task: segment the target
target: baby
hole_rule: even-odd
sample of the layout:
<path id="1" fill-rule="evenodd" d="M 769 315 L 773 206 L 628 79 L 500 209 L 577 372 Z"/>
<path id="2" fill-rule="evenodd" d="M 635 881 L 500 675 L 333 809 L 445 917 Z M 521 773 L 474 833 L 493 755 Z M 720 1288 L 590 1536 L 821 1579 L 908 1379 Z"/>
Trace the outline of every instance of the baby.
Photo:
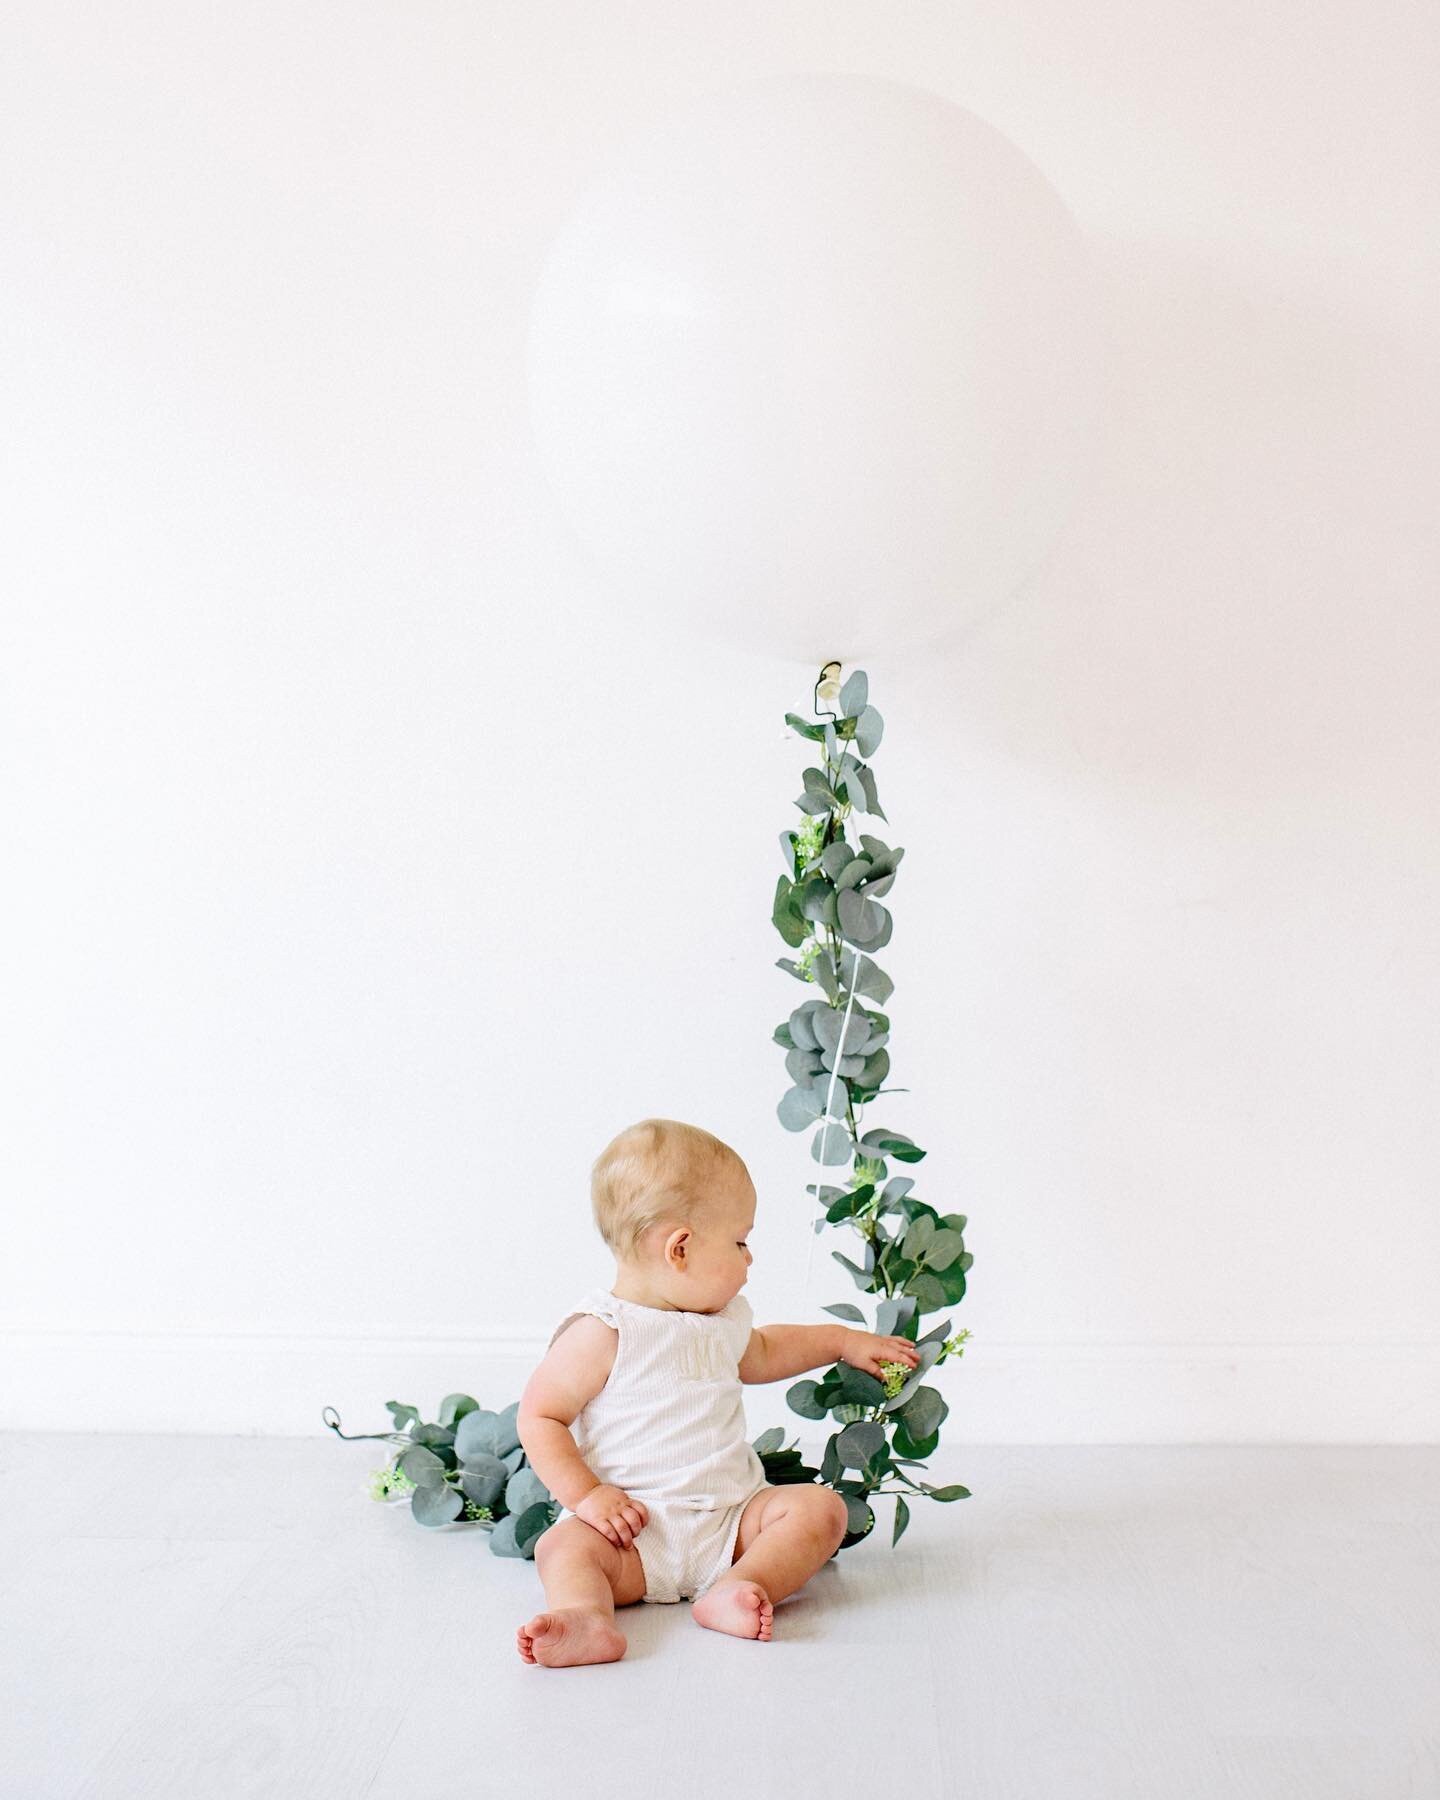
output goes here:
<path id="1" fill-rule="evenodd" d="M 651 1117 L 618 1134 L 591 1169 L 595 1223 L 616 1258 L 616 1280 L 581 1297 L 558 1327 L 520 1397 L 516 1424 L 527 1458 L 563 1510 L 534 1546 L 547 1605 L 516 1632 L 518 1652 L 527 1662 L 559 1666 L 619 1660 L 628 1642 L 615 1623 L 615 1606 L 693 1599 L 692 1617 L 703 1626 L 743 1638 L 770 1640 L 775 1604 L 798 1589 L 832 1556 L 848 1530 L 843 1496 L 821 1484 L 767 1485 L 760 1458 L 748 1440 L 740 1384 L 776 1382 L 841 1360 L 876 1375 L 887 1360 L 917 1367 L 919 1355 L 909 1338 L 878 1335 L 839 1324 L 751 1326 L 752 1310 L 741 1292 L 747 1278 L 757 1194 L 739 1154 L 705 1130 L 679 1121 Z"/>

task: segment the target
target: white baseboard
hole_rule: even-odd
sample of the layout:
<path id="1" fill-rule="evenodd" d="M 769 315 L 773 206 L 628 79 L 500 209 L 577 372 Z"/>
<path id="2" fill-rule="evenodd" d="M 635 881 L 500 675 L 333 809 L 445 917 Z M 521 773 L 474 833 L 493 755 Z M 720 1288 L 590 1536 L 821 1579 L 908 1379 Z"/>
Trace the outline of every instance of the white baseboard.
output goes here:
<path id="1" fill-rule="evenodd" d="M 942 1447 L 961 1444 L 1440 1443 L 1440 1343 L 1197 1344 L 976 1344 L 933 1376 L 952 1410 L 942 1430 Z M 147 1332 L 0 1331 L 0 1430 L 323 1435 L 322 1407 L 334 1406 L 346 1434 L 388 1431 L 387 1400 L 413 1403 L 430 1419 L 444 1394 L 462 1390 L 496 1411 L 517 1398 L 545 1340 L 481 1334 L 434 1339 Z M 807 1443 L 821 1428 L 788 1411 L 784 1382 L 745 1390 L 751 1436 L 774 1424 Z"/>

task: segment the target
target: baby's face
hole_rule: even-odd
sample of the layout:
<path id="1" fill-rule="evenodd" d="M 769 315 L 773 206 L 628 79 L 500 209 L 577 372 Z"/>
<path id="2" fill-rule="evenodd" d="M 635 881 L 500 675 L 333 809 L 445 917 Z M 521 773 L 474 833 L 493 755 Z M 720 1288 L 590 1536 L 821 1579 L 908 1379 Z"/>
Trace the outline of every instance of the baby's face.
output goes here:
<path id="1" fill-rule="evenodd" d="M 719 1311 L 744 1287 L 753 1258 L 747 1243 L 756 1215 L 756 1193 L 748 1177 L 738 1176 L 724 1194 L 717 1197 L 712 1216 L 696 1233 L 692 1272 L 704 1297 L 700 1310 Z"/>

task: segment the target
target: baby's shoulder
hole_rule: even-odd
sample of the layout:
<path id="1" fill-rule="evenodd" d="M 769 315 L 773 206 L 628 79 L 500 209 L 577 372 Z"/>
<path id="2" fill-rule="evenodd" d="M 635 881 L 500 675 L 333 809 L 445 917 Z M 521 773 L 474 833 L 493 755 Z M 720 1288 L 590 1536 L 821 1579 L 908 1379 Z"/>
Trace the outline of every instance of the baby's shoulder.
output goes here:
<path id="1" fill-rule="evenodd" d="M 548 1348 L 552 1353 L 563 1341 L 568 1355 L 590 1359 L 596 1356 L 607 1356 L 612 1362 L 618 1342 L 618 1328 L 593 1311 L 576 1310 L 562 1320 L 552 1335 Z"/>

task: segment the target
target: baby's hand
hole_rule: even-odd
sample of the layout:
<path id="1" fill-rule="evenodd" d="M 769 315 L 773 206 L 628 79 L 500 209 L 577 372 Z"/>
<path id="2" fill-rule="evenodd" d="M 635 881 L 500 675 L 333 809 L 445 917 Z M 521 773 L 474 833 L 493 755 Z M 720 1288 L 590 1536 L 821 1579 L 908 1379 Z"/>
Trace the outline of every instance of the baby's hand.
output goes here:
<path id="1" fill-rule="evenodd" d="M 883 1380 L 879 1366 L 884 1363 L 902 1362 L 912 1369 L 918 1365 L 920 1359 L 915 1344 L 906 1337 L 880 1335 L 848 1328 L 843 1336 L 839 1360 L 857 1367 Z"/>
<path id="2" fill-rule="evenodd" d="M 630 1497 L 621 1487 L 603 1483 L 585 1493 L 573 1509 L 575 1515 L 599 1530 L 613 1543 L 622 1548 L 629 1547 L 633 1539 L 648 1521 L 648 1512 L 643 1503 Z"/>

